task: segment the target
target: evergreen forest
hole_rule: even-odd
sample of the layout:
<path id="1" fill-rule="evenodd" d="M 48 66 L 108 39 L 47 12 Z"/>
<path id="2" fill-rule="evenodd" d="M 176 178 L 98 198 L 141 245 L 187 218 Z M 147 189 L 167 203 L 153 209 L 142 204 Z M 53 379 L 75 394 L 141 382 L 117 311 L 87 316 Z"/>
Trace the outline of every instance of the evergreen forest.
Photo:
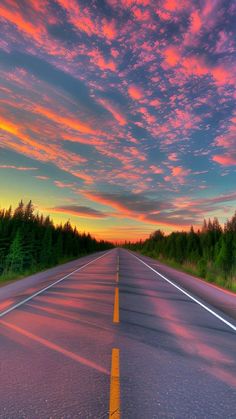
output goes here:
<path id="1" fill-rule="evenodd" d="M 62 225 L 55 226 L 49 216 L 44 216 L 35 212 L 33 204 L 30 200 L 26 205 L 21 201 L 16 209 L 12 210 L 12 208 L 0 210 L 0 280 L 4 280 L 22 276 L 36 272 L 79 257 L 93 252 L 106 250 L 114 246 L 110 243 L 105 241 L 98 241 L 89 234 L 79 232 L 75 226 L 74 229 L 69 221 Z"/>
<path id="2" fill-rule="evenodd" d="M 137 251 L 143 254 L 157 259 L 174 267 L 196 275 L 209 281 L 230 289 L 236 291 L 236 211 L 232 218 L 228 220 L 222 228 L 217 218 L 203 222 L 202 228 L 196 231 L 191 227 L 189 232 L 173 232 L 169 235 L 165 235 L 162 231 L 158 230 L 152 233 L 149 238 L 143 241 L 141 240 L 135 243 L 126 242 L 125 246 L 131 250 Z"/>

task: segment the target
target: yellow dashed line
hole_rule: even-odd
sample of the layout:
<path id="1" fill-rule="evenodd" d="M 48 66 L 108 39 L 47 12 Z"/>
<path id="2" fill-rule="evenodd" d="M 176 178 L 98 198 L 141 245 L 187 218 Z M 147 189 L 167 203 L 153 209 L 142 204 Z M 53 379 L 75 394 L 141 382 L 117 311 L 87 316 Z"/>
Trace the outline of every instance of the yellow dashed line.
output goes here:
<path id="1" fill-rule="evenodd" d="M 110 396 L 109 415 L 109 419 L 120 419 L 121 415 L 120 408 L 120 364 L 119 356 L 120 358 L 120 353 L 119 349 L 113 347 L 112 352 L 111 370 L 110 385 Z"/>
<path id="2" fill-rule="evenodd" d="M 116 282 L 120 281 L 119 280 L 119 256 L 117 256 L 117 267 L 116 278 Z"/>
<path id="3" fill-rule="evenodd" d="M 114 305 L 113 320 L 114 323 L 119 323 L 119 290 L 117 286 L 115 289 L 114 301 Z"/>

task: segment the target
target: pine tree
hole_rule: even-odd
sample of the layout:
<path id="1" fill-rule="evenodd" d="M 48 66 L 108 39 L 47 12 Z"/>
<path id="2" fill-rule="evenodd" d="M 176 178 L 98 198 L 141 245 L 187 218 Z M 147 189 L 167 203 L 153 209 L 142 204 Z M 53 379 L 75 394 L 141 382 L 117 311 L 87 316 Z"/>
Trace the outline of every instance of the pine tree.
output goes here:
<path id="1" fill-rule="evenodd" d="M 17 208 L 15 209 L 14 214 L 14 218 L 18 220 L 22 220 L 24 217 L 24 204 L 22 200 L 19 203 Z"/>
<path id="2" fill-rule="evenodd" d="M 20 230 L 18 230 L 14 239 L 10 247 L 10 249 L 6 259 L 6 270 L 9 272 L 18 272 L 16 273 L 22 272 L 23 266 L 23 255 L 22 242 L 22 238 Z"/>
<path id="3" fill-rule="evenodd" d="M 41 265 L 46 267 L 50 265 L 52 262 L 52 229 L 49 227 L 47 227 L 45 231 L 41 245 L 40 260 Z"/>
<path id="4" fill-rule="evenodd" d="M 33 216 L 34 211 L 34 207 L 31 200 L 30 200 L 26 206 L 25 205 L 24 214 L 24 219 L 28 221 L 29 220 L 33 220 L 34 214 Z"/>

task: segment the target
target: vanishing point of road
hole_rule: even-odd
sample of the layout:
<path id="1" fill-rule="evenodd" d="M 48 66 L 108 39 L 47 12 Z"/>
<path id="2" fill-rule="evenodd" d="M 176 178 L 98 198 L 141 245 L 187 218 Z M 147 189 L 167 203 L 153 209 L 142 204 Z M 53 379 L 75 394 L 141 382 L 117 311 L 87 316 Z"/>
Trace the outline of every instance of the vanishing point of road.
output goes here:
<path id="1" fill-rule="evenodd" d="M 10 284 L 0 288 L 0 418 L 32 419 L 77 418 L 143 419 L 166 418 L 190 419 L 199 418 L 236 419 L 236 296 L 229 292 L 161 264 L 154 260 L 123 249 L 114 249 L 109 251 L 91 255 Z"/>

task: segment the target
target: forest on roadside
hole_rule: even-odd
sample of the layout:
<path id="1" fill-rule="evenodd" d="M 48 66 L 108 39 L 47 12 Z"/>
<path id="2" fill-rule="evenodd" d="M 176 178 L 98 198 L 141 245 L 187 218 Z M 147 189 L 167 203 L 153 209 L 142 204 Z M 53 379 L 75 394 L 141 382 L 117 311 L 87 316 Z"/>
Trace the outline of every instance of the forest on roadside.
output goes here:
<path id="1" fill-rule="evenodd" d="M 173 232 L 169 235 L 166 235 L 160 230 L 153 232 L 148 239 L 134 243 L 129 242 L 125 243 L 125 247 L 143 254 L 157 259 L 172 266 L 201 277 L 210 282 L 214 282 L 226 288 L 236 291 L 236 211 L 232 218 L 228 220 L 222 228 L 217 218 L 203 222 L 202 228 L 196 231 L 191 227 L 189 232 Z"/>
<path id="2" fill-rule="evenodd" d="M 68 220 L 64 225 L 55 226 L 49 216 L 44 216 L 35 212 L 33 204 L 30 200 L 25 206 L 22 200 L 16 209 L 12 210 L 12 208 L 0 210 L 0 280 L 5 280 L 30 274 L 39 271 L 93 252 L 105 250 L 113 247 L 112 243 L 105 241 L 98 241 L 89 234 L 78 232 L 77 228 L 72 226 Z"/>

